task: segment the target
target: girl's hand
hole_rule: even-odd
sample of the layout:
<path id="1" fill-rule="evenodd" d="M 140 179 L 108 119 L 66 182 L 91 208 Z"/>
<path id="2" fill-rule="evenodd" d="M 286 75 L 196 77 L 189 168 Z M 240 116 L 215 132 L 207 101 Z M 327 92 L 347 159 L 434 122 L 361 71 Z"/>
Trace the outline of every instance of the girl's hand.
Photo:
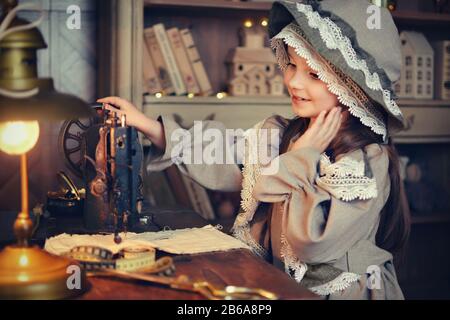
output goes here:
<path id="1" fill-rule="evenodd" d="M 165 149 L 165 140 L 164 129 L 161 123 L 146 116 L 130 102 L 119 97 L 107 97 L 97 100 L 97 102 L 105 104 L 105 109 L 116 113 L 119 118 L 124 114 L 126 117 L 126 125 L 134 127 L 141 132 L 154 144 L 159 148 L 163 150 Z"/>
<path id="2" fill-rule="evenodd" d="M 127 125 L 135 127 L 139 130 L 145 125 L 144 121 L 146 117 L 141 111 L 136 108 L 133 104 L 126 100 L 118 97 L 105 97 L 96 101 L 105 105 L 105 109 L 116 113 L 119 118 L 123 115 L 127 116 L 126 117 L 126 121 Z"/>
<path id="3" fill-rule="evenodd" d="M 300 148 L 311 147 L 317 150 L 322 153 L 326 150 L 330 143 L 335 137 L 340 127 L 342 119 L 341 107 L 336 107 L 330 110 L 325 118 L 326 111 L 322 111 L 319 115 L 314 123 L 306 130 L 304 134 L 295 141 L 292 147 L 292 150 L 296 150 Z"/>

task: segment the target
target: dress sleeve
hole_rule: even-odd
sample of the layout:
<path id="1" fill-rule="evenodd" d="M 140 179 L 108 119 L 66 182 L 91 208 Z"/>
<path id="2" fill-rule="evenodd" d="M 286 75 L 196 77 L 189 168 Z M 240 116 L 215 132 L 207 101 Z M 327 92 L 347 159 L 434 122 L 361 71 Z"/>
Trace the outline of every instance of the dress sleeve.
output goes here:
<path id="1" fill-rule="evenodd" d="M 334 164 L 330 160 L 313 148 L 303 148 L 285 153 L 278 157 L 278 171 L 274 174 L 260 176 L 255 186 L 254 196 L 257 200 L 265 202 L 283 202 L 281 220 L 283 237 L 301 261 L 312 264 L 323 263 L 329 263 L 340 258 L 357 242 L 361 239 L 366 239 L 378 225 L 380 212 L 387 200 L 390 189 L 390 181 L 388 173 L 389 160 L 386 149 L 377 144 L 372 144 L 366 147 L 366 156 L 362 150 L 357 150 L 337 158 Z"/>
<path id="2" fill-rule="evenodd" d="M 188 130 L 183 129 L 173 120 L 168 117 L 161 116 L 157 119 L 163 124 L 166 146 L 164 151 L 155 146 L 151 146 L 146 161 L 146 167 L 148 171 L 160 171 L 164 170 L 173 164 L 177 165 L 182 173 L 187 175 L 203 186 L 211 190 L 228 191 L 239 191 L 241 187 L 242 176 L 241 171 L 238 165 L 241 155 L 237 152 L 232 155 L 232 150 L 239 150 L 234 146 L 240 142 L 234 140 L 228 141 L 225 127 L 222 123 L 215 121 L 202 121 L 200 126 L 194 126 Z M 214 151 L 207 148 L 210 143 L 222 138 L 226 139 L 222 145 L 224 149 L 221 149 L 224 164 L 216 163 L 205 163 L 202 156 L 205 152 Z M 213 134 L 208 138 L 202 138 L 207 131 Z"/>

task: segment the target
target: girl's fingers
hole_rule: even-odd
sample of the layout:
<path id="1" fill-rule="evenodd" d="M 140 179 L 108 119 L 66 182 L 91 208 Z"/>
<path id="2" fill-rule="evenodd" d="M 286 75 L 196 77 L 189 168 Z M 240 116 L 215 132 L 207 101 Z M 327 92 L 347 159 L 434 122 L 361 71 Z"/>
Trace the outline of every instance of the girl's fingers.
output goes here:
<path id="1" fill-rule="evenodd" d="M 331 130 L 335 119 L 336 118 L 336 114 L 338 114 L 339 109 L 335 107 L 328 112 L 327 116 L 322 125 L 319 132 L 319 135 L 323 137 L 327 137 Z"/>
<path id="2" fill-rule="evenodd" d="M 332 120 L 332 123 L 330 127 L 330 131 L 329 132 L 333 135 L 337 132 L 340 124 L 340 120 L 342 116 L 342 113 L 340 109 L 335 113 L 335 114 Z"/>
<path id="3" fill-rule="evenodd" d="M 117 108 L 111 105 L 107 104 L 105 104 L 105 109 L 110 111 L 113 112 L 117 113 L 119 115 L 123 114 L 124 112 Z"/>
<path id="4" fill-rule="evenodd" d="M 112 111 L 119 111 L 121 110 L 117 107 L 106 103 L 102 104 L 104 105 L 105 109 Z"/>
<path id="5" fill-rule="evenodd" d="M 321 111 L 319 115 L 314 123 L 311 127 L 312 130 L 313 128 L 313 131 L 321 130 L 320 129 L 324 121 L 324 116 L 325 118 L 326 111 Z"/>
<path id="6" fill-rule="evenodd" d="M 128 103 L 129 102 L 119 97 L 111 96 L 113 97 L 107 97 L 97 100 L 97 102 L 101 103 L 110 104 L 115 106 L 119 108 L 125 108 L 127 105 Z"/>
<path id="7" fill-rule="evenodd" d="M 116 104 L 120 104 L 126 101 L 121 98 L 116 96 L 108 96 L 110 97 L 105 97 L 97 100 L 97 102 L 104 103 Z"/>
<path id="8" fill-rule="evenodd" d="M 112 111 L 121 111 L 119 110 L 125 111 L 124 108 L 118 105 L 106 103 L 103 103 L 104 108 L 109 110 L 112 109 Z"/>
<path id="9" fill-rule="evenodd" d="M 320 140 L 321 138 L 322 147 L 325 149 L 335 137 L 339 127 L 340 112 L 340 108 L 333 108 L 329 113 L 327 120 L 324 124 L 322 128 L 323 129 L 319 137 Z"/>
<path id="10" fill-rule="evenodd" d="M 342 114 L 339 113 L 334 119 L 334 120 L 328 135 L 327 138 L 329 144 L 336 136 L 339 130 L 341 124 L 342 118 Z"/>

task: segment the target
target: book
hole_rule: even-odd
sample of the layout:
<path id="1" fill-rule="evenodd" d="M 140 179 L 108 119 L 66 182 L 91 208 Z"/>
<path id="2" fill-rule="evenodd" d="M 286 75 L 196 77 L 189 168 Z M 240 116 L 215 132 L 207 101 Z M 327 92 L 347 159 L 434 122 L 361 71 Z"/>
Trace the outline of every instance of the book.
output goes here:
<path id="1" fill-rule="evenodd" d="M 188 193 L 181 176 L 181 173 L 176 165 L 173 165 L 165 169 L 165 173 L 170 186 L 177 203 L 183 207 L 192 209 L 192 207 Z"/>
<path id="2" fill-rule="evenodd" d="M 172 83 L 175 90 L 176 95 L 182 95 L 186 94 L 186 87 L 183 80 L 180 72 L 167 35 L 164 25 L 161 23 L 153 25 L 153 28 L 161 51 Z"/>
<path id="3" fill-rule="evenodd" d="M 151 94 L 154 94 L 162 91 L 161 85 L 158 79 L 158 75 L 149 51 L 144 41 L 143 50 L 143 82 L 144 92 Z"/>
<path id="4" fill-rule="evenodd" d="M 203 63 L 200 58 L 200 56 L 196 47 L 191 33 L 189 29 L 183 29 L 179 31 L 187 53 L 189 59 L 192 65 L 193 70 L 198 83 L 200 87 L 201 94 L 208 96 L 213 93 L 212 87 L 208 76 L 205 70 Z"/>
<path id="5" fill-rule="evenodd" d="M 205 220 L 215 220 L 215 214 L 209 198 L 208 192 L 205 188 L 188 176 L 180 172 L 181 177 L 188 194 L 191 203 L 192 209 L 202 216 Z"/>
<path id="6" fill-rule="evenodd" d="M 179 32 L 179 28 L 172 28 L 167 30 L 167 34 L 176 60 L 178 65 L 179 70 L 184 81 L 187 93 L 200 94 L 200 89 L 193 71 L 192 66 Z"/>
<path id="7" fill-rule="evenodd" d="M 168 95 L 175 93 L 175 90 L 170 79 L 168 70 L 161 51 L 153 28 L 152 27 L 144 29 L 144 34 L 145 44 L 150 54 L 153 63 L 157 73 L 159 82 L 161 86 L 163 92 Z"/>
<path id="8" fill-rule="evenodd" d="M 177 165 L 173 165 L 165 170 L 166 176 L 177 204 L 191 209 L 207 220 L 211 220 L 215 219 L 215 212 L 207 190 L 191 178 L 182 173 Z"/>

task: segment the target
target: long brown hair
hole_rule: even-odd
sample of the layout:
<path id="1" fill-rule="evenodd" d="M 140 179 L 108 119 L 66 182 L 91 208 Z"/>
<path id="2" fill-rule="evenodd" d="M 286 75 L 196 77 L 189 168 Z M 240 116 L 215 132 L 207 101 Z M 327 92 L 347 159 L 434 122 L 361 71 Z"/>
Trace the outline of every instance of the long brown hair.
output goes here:
<path id="1" fill-rule="evenodd" d="M 410 227 L 410 213 L 404 189 L 403 184 L 400 178 L 400 166 L 398 153 L 390 137 L 388 143 L 385 147 L 388 153 L 389 159 L 389 173 L 391 185 L 388 199 L 380 214 L 380 222 L 376 237 L 376 241 L 378 246 L 396 255 L 401 256 L 409 237 Z M 358 118 L 349 115 L 346 120 L 342 123 L 337 135 L 338 139 L 334 139 L 326 151 L 328 156 L 333 160 L 339 155 L 360 149 L 364 149 L 368 145 L 374 143 L 382 144 L 381 136 L 375 133 L 360 122 Z M 310 119 L 296 117 L 291 119 L 283 135 L 280 147 L 280 153 L 285 153 L 288 148 L 290 140 L 299 133 L 303 134 L 308 127 Z"/>

